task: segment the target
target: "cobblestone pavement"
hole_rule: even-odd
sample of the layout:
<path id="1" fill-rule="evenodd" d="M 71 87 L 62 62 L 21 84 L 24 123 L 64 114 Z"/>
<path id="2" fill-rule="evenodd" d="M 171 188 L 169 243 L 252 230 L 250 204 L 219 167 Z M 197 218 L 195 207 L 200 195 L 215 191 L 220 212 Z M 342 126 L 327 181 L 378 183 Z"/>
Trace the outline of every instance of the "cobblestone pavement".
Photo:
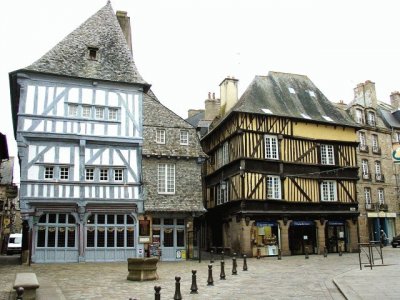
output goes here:
<path id="1" fill-rule="evenodd" d="M 253 258 L 247 259 L 248 271 L 242 271 L 243 259 L 238 259 L 238 275 L 232 275 L 232 258 L 225 258 L 225 267 L 226 280 L 220 280 L 220 261 L 216 260 L 213 265 L 213 286 L 207 286 L 209 261 L 159 262 L 158 270 L 159 279 L 155 281 L 139 282 L 126 281 L 127 273 L 127 263 L 34 264 L 30 266 L 10 265 L 0 265 L 0 293 L 6 300 L 12 288 L 12 283 L 17 272 L 36 272 L 40 286 L 41 296 L 38 300 L 51 299 L 94 299 L 154 299 L 154 285 L 161 286 L 161 299 L 172 299 L 175 291 L 175 276 L 181 276 L 181 293 L 183 299 L 261 299 L 372 299 L 380 297 L 382 292 L 376 287 L 382 285 L 391 290 L 383 295 L 382 299 L 398 299 L 395 295 L 400 295 L 400 249 L 393 249 L 387 246 L 384 250 L 384 258 L 385 266 L 374 267 L 373 270 L 364 267 L 360 271 L 358 254 L 329 254 L 326 259 L 321 255 L 310 255 L 308 260 L 303 256 L 283 257 L 281 261 L 274 257 L 263 258 L 259 260 Z M 197 276 L 198 294 L 190 294 L 191 281 L 192 275 L 191 270 L 197 270 Z M 380 265 L 380 260 L 375 262 Z"/>

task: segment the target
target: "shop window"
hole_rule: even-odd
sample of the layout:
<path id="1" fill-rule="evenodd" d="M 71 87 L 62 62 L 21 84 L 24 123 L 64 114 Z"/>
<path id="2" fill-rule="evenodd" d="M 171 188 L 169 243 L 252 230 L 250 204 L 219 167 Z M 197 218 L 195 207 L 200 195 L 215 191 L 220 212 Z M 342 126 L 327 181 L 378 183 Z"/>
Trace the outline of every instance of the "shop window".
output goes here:
<path id="1" fill-rule="evenodd" d="M 177 238 L 177 247 L 183 247 L 185 246 L 184 235 L 184 229 L 178 229 L 176 230 Z"/>
<path id="2" fill-rule="evenodd" d="M 76 227 L 75 222 L 71 223 L 69 221 L 70 218 L 75 218 L 71 215 L 67 214 L 43 214 L 39 220 L 37 227 L 37 239 L 36 243 L 37 247 L 58 248 L 74 248 L 76 244 Z"/>

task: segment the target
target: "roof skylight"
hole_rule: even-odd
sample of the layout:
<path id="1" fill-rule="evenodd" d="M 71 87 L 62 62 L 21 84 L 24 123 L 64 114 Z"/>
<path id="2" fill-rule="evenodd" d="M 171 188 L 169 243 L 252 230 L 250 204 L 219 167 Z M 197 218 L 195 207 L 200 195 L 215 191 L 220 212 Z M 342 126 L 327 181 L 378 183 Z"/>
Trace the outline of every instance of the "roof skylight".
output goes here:
<path id="1" fill-rule="evenodd" d="M 323 116 L 325 115 L 321 116 L 326 120 L 332 122 L 333 122 L 333 119 L 327 116 Z"/>
<path id="2" fill-rule="evenodd" d="M 316 97 L 315 92 L 310 90 L 308 92 L 311 97 Z"/>
<path id="3" fill-rule="evenodd" d="M 292 94 L 296 94 L 296 92 L 292 87 L 288 87 L 289 92 Z"/>
<path id="4" fill-rule="evenodd" d="M 303 113 L 301 113 L 301 116 L 306 119 L 310 119 L 312 118 L 308 115 Z"/>
<path id="5" fill-rule="evenodd" d="M 274 113 L 270 110 L 265 108 L 261 110 L 263 111 L 263 112 L 267 114 L 272 114 Z"/>

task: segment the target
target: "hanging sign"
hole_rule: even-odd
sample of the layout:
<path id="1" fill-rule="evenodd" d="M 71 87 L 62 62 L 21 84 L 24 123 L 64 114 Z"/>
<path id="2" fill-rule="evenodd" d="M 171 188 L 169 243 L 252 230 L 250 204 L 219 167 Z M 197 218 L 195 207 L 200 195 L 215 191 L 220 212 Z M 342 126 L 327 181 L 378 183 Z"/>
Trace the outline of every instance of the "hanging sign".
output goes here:
<path id="1" fill-rule="evenodd" d="M 400 163 L 400 146 L 398 145 L 394 146 L 393 145 L 392 157 L 395 163 Z"/>

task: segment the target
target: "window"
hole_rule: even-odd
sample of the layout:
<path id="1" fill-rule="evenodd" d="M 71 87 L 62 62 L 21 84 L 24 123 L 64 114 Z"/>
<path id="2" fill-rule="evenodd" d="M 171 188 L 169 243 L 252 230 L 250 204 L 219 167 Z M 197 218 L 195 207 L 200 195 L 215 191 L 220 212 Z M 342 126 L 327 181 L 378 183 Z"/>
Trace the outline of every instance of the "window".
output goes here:
<path id="1" fill-rule="evenodd" d="M 45 214 L 40 217 L 37 228 L 36 244 L 38 248 L 75 248 L 76 244 L 76 231 L 75 219 L 72 215 L 66 214 Z"/>
<path id="2" fill-rule="evenodd" d="M 288 87 L 289 92 L 292 94 L 296 94 L 295 90 L 291 87 Z"/>
<path id="3" fill-rule="evenodd" d="M 88 181 L 93 181 L 94 179 L 94 168 L 86 168 L 85 171 L 85 179 Z"/>
<path id="4" fill-rule="evenodd" d="M 265 135 L 265 158 L 270 159 L 279 159 L 278 154 L 278 140 L 276 136 L 270 135 Z"/>
<path id="5" fill-rule="evenodd" d="M 217 205 L 222 204 L 228 202 L 228 182 L 224 181 L 223 181 L 218 185 L 217 186 L 217 190 L 216 188 L 217 196 Z"/>
<path id="6" fill-rule="evenodd" d="M 114 172 L 114 181 L 122 181 L 123 179 L 123 169 L 115 169 Z"/>
<path id="7" fill-rule="evenodd" d="M 229 146 L 228 142 L 225 142 L 222 147 L 222 164 L 224 165 L 228 163 L 229 161 Z"/>
<path id="8" fill-rule="evenodd" d="M 163 129 L 156 129 L 156 143 L 161 144 L 165 144 L 165 130 Z"/>
<path id="9" fill-rule="evenodd" d="M 108 169 L 100 169 L 100 181 L 107 181 L 108 179 Z"/>
<path id="10" fill-rule="evenodd" d="M 188 142 L 189 134 L 187 130 L 181 130 L 180 133 L 180 144 L 183 145 L 188 145 Z"/>
<path id="11" fill-rule="evenodd" d="M 364 132 L 359 132 L 359 135 L 360 147 L 366 146 L 366 136 Z"/>
<path id="12" fill-rule="evenodd" d="M 379 204 L 384 204 L 385 202 L 385 200 L 384 189 L 380 188 L 378 190 L 378 200 Z"/>
<path id="13" fill-rule="evenodd" d="M 368 112 L 367 117 L 368 117 L 367 121 L 368 119 L 368 125 L 374 126 L 376 125 L 375 114 L 374 112 Z"/>
<path id="14" fill-rule="evenodd" d="M 377 153 L 381 152 L 380 151 L 380 149 L 378 139 L 378 135 L 374 134 L 372 136 L 372 152 Z"/>
<path id="15" fill-rule="evenodd" d="M 365 200 L 366 208 L 372 208 L 367 206 L 370 205 L 371 205 L 372 201 L 371 200 L 371 192 L 370 188 L 364 188 L 364 192 Z"/>
<path id="16" fill-rule="evenodd" d="M 67 167 L 60 167 L 60 179 L 63 180 L 68 180 L 69 178 L 69 168 Z"/>
<path id="17" fill-rule="evenodd" d="M 89 106 L 84 105 L 86 106 L 82 106 L 82 117 L 86 118 L 90 118 L 91 116 L 91 107 Z"/>
<path id="18" fill-rule="evenodd" d="M 400 132 L 394 132 L 394 142 L 400 143 Z"/>
<path id="19" fill-rule="evenodd" d="M 355 116 L 356 114 L 355 119 L 356 123 L 361 124 L 363 124 L 364 123 L 363 112 L 361 109 L 356 109 L 355 112 Z"/>
<path id="20" fill-rule="evenodd" d="M 365 179 L 369 179 L 369 170 L 368 161 L 364 159 L 362 161 L 362 177 Z"/>
<path id="21" fill-rule="evenodd" d="M 113 120 L 113 121 L 117 120 L 118 116 L 118 109 L 113 108 L 109 108 L 108 113 L 108 118 L 109 120 Z"/>
<path id="22" fill-rule="evenodd" d="M 279 176 L 267 176 L 267 199 L 281 199 L 281 181 Z"/>
<path id="23" fill-rule="evenodd" d="M 158 164 L 158 193 L 169 194 L 174 194 L 175 192 L 175 165 L 173 164 Z"/>
<path id="24" fill-rule="evenodd" d="M 72 104 L 68 104 L 68 115 L 71 116 L 77 116 L 78 114 L 78 105 Z"/>
<path id="25" fill-rule="evenodd" d="M 98 58 L 98 50 L 100 50 L 96 47 L 88 47 L 88 58 L 91 60 L 97 60 Z"/>
<path id="26" fill-rule="evenodd" d="M 336 182 L 337 181 L 328 180 L 327 181 L 323 181 L 321 184 L 321 201 L 337 201 Z"/>
<path id="27" fill-rule="evenodd" d="M 54 177 L 54 167 L 50 166 L 46 167 L 45 166 L 45 171 L 44 178 L 47 179 L 53 179 Z"/>
<path id="28" fill-rule="evenodd" d="M 334 149 L 333 145 L 321 145 L 320 150 L 321 148 L 321 163 L 325 165 L 334 165 Z"/>
<path id="29" fill-rule="evenodd" d="M 375 164 L 375 174 L 377 175 L 381 175 L 381 165 L 380 161 L 376 161 Z"/>
<path id="30" fill-rule="evenodd" d="M 96 119 L 104 119 L 104 108 L 100 107 L 96 107 L 95 110 L 95 115 Z"/>

